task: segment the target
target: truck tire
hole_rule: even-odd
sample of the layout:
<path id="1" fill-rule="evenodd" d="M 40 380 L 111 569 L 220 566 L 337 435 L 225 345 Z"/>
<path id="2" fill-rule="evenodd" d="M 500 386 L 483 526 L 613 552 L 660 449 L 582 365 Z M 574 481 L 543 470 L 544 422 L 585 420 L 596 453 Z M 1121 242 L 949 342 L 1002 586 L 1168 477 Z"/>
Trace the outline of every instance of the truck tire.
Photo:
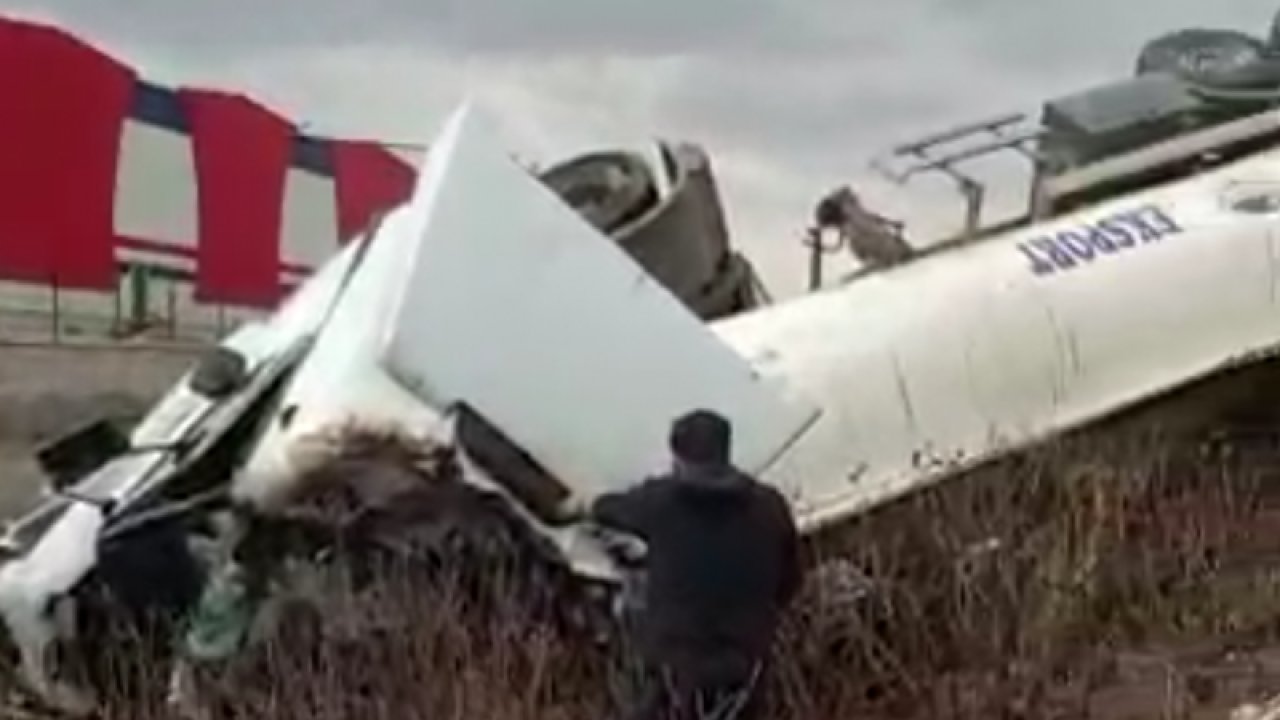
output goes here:
<path id="1" fill-rule="evenodd" d="M 749 261 L 739 253 L 733 252 L 725 257 L 725 261 L 720 270 L 695 301 L 694 312 L 709 322 L 755 308 L 758 304 L 751 284 L 754 271 Z"/>
<path id="2" fill-rule="evenodd" d="M 618 243 L 674 295 L 695 312 L 699 296 L 707 285 L 713 282 L 730 250 L 727 226 L 709 159 L 701 149 L 691 145 L 681 145 L 671 149 L 672 166 L 671 191 L 662 201 L 649 207 L 645 213 L 615 231 L 614 236 Z"/>
<path id="3" fill-rule="evenodd" d="M 541 179 L 596 228 L 606 234 L 610 234 L 642 213 L 658 200 L 653 177 L 644 159 L 632 153 L 620 152 L 599 152 L 576 157 L 543 173 Z"/>
<path id="4" fill-rule="evenodd" d="M 547 184 L 598 229 L 608 235 L 657 282 L 705 321 L 722 315 L 725 279 L 719 276 L 729 261 L 730 245 L 723 211 L 709 160 L 704 151 L 693 145 L 685 144 L 663 148 L 671 173 L 670 193 L 659 198 L 650 166 L 639 156 L 629 153 L 597 153 L 574 158 L 545 172 L 542 177 Z"/>
<path id="5" fill-rule="evenodd" d="M 1170 73 L 1191 83 L 1213 87 L 1234 88 L 1258 87 L 1275 79 L 1271 72 L 1258 72 L 1258 65 L 1266 55 L 1267 46 L 1260 40 L 1250 35 L 1236 31 L 1193 28 L 1171 32 L 1156 38 L 1145 45 L 1137 59 L 1137 74 Z"/>

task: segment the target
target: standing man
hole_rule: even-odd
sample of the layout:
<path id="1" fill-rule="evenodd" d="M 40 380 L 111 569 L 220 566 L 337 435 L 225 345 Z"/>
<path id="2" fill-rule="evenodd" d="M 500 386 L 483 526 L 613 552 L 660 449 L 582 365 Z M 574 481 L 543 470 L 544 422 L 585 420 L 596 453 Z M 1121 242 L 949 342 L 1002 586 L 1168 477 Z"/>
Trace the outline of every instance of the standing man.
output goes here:
<path id="1" fill-rule="evenodd" d="M 797 531 L 788 506 L 780 493 L 737 469 L 731 461 L 731 425 L 724 417 L 699 409 L 674 421 L 668 440 L 675 464 L 670 472 L 624 492 L 602 495 L 589 511 L 598 524 L 639 537 L 647 545 L 644 598 L 636 620 L 636 638 L 648 685 L 631 717 L 640 720 L 675 718 L 744 719 L 758 711 L 759 687 L 781 614 L 797 591 L 801 578 Z"/>

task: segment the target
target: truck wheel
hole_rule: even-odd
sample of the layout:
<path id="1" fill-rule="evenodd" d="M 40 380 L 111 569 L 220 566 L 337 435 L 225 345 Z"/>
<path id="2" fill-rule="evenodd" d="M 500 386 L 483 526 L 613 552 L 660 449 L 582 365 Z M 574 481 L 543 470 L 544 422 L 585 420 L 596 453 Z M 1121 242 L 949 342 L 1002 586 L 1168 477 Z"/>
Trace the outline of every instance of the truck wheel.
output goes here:
<path id="1" fill-rule="evenodd" d="M 643 158 L 631 153 L 621 152 L 599 152 L 581 156 L 554 167 L 544 173 L 541 179 L 596 228 L 606 234 L 610 234 L 644 212 L 657 201 L 657 190 L 649 169 Z"/>
<path id="2" fill-rule="evenodd" d="M 1255 37 L 1236 31 L 1193 28 L 1167 33 L 1146 44 L 1139 55 L 1136 70 L 1138 74 L 1159 73 L 1170 73 L 1192 83 L 1216 87 L 1245 87 L 1260 80 L 1247 71 L 1261 61 L 1266 53 L 1266 45 Z"/>
<path id="3" fill-rule="evenodd" d="M 696 300 L 693 309 L 703 319 L 713 321 L 751 309 L 756 305 L 750 285 L 753 269 L 747 259 L 735 251 L 726 256 L 720 269 Z"/>
<path id="4" fill-rule="evenodd" d="M 552 168 L 542 175 L 542 180 L 603 233 L 609 236 L 659 284 L 703 319 L 729 311 L 717 308 L 725 300 L 701 297 L 712 284 L 719 291 L 717 273 L 727 261 L 730 245 L 723 211 L 709 157 L 699 146 L 683 144 L 665 150 L 670 165 L 671 191 L 664 197 L 659 197 L 651 168 L 641 156 L 620 151 L 584 155 Z M 707 306 L 709 313 L 698 310 Z"/>

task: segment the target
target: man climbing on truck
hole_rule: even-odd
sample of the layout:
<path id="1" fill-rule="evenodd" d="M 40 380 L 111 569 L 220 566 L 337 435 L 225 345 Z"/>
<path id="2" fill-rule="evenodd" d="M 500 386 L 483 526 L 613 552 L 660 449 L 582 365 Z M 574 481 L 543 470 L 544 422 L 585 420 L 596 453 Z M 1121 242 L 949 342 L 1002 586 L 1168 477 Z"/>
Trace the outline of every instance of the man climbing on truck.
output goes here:
<path id="1" fill-rule="evenodd" d="M 645 676 L 644 689 L 628 716 L 640 720 L 663 718 L 746 718 L 757 714 L 760 702 L 759 688 L 780 617 L 802 581 L 797 530 L 787 503 L 779 492 L 736 468 L 731 461 L 731 423 L 713 411 L 696 410 L 674 421 L 668 441 L 675 461 L 671 471 L 625 491 L 603 495 L 589 508 L 590 517 L 602 526 L 638 537 L 646 546 L 646 583 L 634 628 L 636 647 Z"/>
<path id="2" fill-rule="evenodd" d="M 860 197 L 848 186 L 842 186 L 823 197 L 814 208 L 814 231 L 832 230 L 836 232 L 857 261 L 866 267 L 883 268 L 904 262 L 914 256 L 914 250 L 903 238 L 904 223 L 877 214 L 864 205 Z"/>

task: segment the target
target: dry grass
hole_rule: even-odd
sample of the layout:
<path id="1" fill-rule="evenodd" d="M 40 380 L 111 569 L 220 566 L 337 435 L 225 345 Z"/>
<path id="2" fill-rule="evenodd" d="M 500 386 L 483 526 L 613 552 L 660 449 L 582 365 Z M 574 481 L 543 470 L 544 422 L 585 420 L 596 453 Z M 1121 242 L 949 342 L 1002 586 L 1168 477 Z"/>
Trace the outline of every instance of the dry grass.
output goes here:
<path id="1" fill-rule="evenodd" d="M 1138 433 L 1062 443 L 895 506 L 828 540 L 820 552 L 854 558 L 883 584 L 877 602 L 863 617 L 871 621 L 834 652 L 818 643 L 823 633 L 803 632 L 790 648 L 789 662 L 802 668 L 792 704 L 810 708 L 802 717 L 842 717 L 908 713 L 934 717 L 992 717 L 1113 716 L 1097 706 L 1107 692 L 1138 679 L 1122 676 L 1126 659 L 1149 657 L 1175 668 L 1180 664 L 1201 668 L 1228 650 L 1275 642 L 1280 578 L 1280 488 L 1270 439 L 1241 448 L 1163 442 L 1157 433 Z M 1206 694 L 1204 688 L 1178 687 L 1165 699 L 1151 698 L 1150 717 L 1160 717 L 1175 695 Z"/>
<path id="2" fill-rule="evenodd" d="M 1227 651 L 1246 654 L 1280 643 L 1280 489 L 1274 442 L 1268 438 L 1228 447 L 1165 442 L 1149 431 L 1065 442 L 914 497 L 814 543 L 812 559 L 850 558 L 874 578 L 878 589 L 870 601 L 848 602 L 812 587 L 789 619 L 768 690 L 778 718 L 1196 717 L 1196 711 L 1219 712 L 1250 696 L 1280 689 L 1225 673 Z M 220 676 L 227 718 L 481 718 L 501 720 L 609 717 L 622 682 L 615 652 L 542 623 L 500 575 L 479 591 L 456 572 L 424 578 L 389 577 L 374 597 L 337 599 L 319 611 L 291 610 L 278 639 Z M 117 702 L 110 718 L 165 718 L 159 705 L 140 709 L 136 699 Z M 162 688 L 166 678 L 153 676 L 141 684 Z"/>

